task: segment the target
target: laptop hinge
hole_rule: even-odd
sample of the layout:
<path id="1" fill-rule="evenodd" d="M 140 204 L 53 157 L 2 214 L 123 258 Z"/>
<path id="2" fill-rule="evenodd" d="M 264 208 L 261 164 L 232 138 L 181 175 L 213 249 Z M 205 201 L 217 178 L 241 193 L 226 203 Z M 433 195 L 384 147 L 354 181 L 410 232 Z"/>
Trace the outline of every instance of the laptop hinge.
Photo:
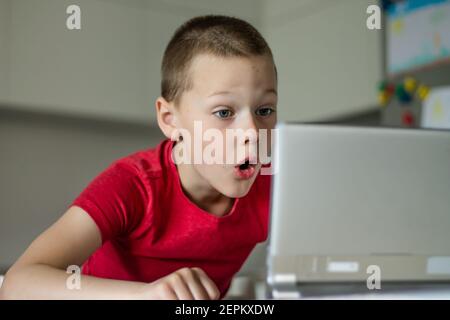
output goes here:
<path id="1" fill-rule="evenodd" d="M 278 299 L 297 299 L 301 296 L 299 291 L 297 287 L 297 278 L 295 274 L 275 274 L 277 275 L 270 276 L 268 280 L 269 283 L 272 288 L 272 294 L 273 298 Z"/>

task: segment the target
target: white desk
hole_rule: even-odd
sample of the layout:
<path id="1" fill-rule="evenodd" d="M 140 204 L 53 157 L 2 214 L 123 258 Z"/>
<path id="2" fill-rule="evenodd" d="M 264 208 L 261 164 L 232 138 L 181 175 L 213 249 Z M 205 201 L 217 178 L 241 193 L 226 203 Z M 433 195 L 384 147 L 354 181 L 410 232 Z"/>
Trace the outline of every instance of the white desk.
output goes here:
<path id="1" fill-rule="evenodd" d="M 356 291 L 353 293 L 350 291 L 339 293 L 340 292 L 330 293 L 322 293 L 306 294 L 302 296 L 301 291 L 284 292 L 286 291 L 278 292 L 272 292 L 273 298 L 278 299 L 312 300 L 450 300 L 450 284 L 439 284 L 439 286 L 413 287 L 395 288 L 395 289 L 387 287 L 383 290 L 361 291 Z"/>
<path id="2" fill-rule="evenodd" d="M 344 295 L 330 296 L 314 297 L 302 298 L 305 300 L 450 300 L 450 288 L 449 290 L 435 291 L 408 292 L 404 293 L 396 293 L 364 294 L 356 294 Z"/>

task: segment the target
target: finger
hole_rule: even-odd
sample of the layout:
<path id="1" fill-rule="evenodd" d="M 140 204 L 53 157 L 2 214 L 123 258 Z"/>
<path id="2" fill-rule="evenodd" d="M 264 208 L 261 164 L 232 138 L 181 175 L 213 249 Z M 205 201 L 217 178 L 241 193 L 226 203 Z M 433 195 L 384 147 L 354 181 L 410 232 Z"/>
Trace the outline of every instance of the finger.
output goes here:
<path id="1" fill-rule="evenodd" d="M 196 300 L 206 300 L 210 299 L 208 294 L 207 292 L 195 271 L 191 269 L 185 269 L 187 270 L 182 270 L 183 276 L 185 281 L 189 288 L 191 293 Z"/>
<path id="2" fill-rule="evenodd" d="M 183 276 L 178 273 L 174 273 L 171 277 L 171 282 L 173 290 L 174 290 L 178 300 L 191 300 L 195 299 L 191 292 L 189 286 L 186 282 L 186 281 L 183 277 Z"/>
<path id="3" fill-rule="evenodd" d="M 193 270 L 197 275 L 200 280 L 200 281 L 207 292 L 210 299 L 215 300 L 219 299 L 220 295 L 220 292 L 216 285 L 210 278 L 202 269 L 198 268 L 193 268 Z"/>
<path id="4" fill-rule="evenodd" d="M 169 284 L 166 283 L 162 283 L 164 284 L 159 285 L 158 289 L 161 299 L 166 300 L 177 300 L 177 296 L 175 292 Z"/>

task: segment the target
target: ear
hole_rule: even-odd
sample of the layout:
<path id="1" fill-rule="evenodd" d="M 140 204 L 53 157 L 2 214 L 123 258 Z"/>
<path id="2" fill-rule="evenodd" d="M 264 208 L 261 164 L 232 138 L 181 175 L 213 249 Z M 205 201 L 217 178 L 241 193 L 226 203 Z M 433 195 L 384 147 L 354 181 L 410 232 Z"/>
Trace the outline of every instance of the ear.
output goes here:
<path id="1" fill-rule="evenodd" d="M 173 103 L 166 100 L 162 97 L 157 97 L 155 104 L 157 115 L 157 121 L 160 128 L 165 136 L 170 139 L 177 138 L 176 134 L 178 133 L 176 122 L 175 107 Z"/>

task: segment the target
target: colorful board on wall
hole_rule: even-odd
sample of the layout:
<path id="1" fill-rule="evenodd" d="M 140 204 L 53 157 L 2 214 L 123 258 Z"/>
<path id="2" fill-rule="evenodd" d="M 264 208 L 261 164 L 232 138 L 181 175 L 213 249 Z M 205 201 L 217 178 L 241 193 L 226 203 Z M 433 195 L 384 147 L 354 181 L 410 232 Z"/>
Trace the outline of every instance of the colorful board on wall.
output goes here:
<path id="1" fill-rule="evenodd" d="M 432 66 L 437 64 L 450 62 L 450 0 L 407 0 L 390 3 L 386 8 L 387 44 L 387 73 L 392 76 L 400 73 L 409 72 L 425 67 Z"/>
<path id="2" fill-rule="evenodd" d="M 425 101 L 423 106 L 422 117 L 422 127 L 426 128 L 443 129 L 450 129 L 450 86 L 445 86 L 441 87 L 437 87 L 432 90 L 429 96 Z"/>

